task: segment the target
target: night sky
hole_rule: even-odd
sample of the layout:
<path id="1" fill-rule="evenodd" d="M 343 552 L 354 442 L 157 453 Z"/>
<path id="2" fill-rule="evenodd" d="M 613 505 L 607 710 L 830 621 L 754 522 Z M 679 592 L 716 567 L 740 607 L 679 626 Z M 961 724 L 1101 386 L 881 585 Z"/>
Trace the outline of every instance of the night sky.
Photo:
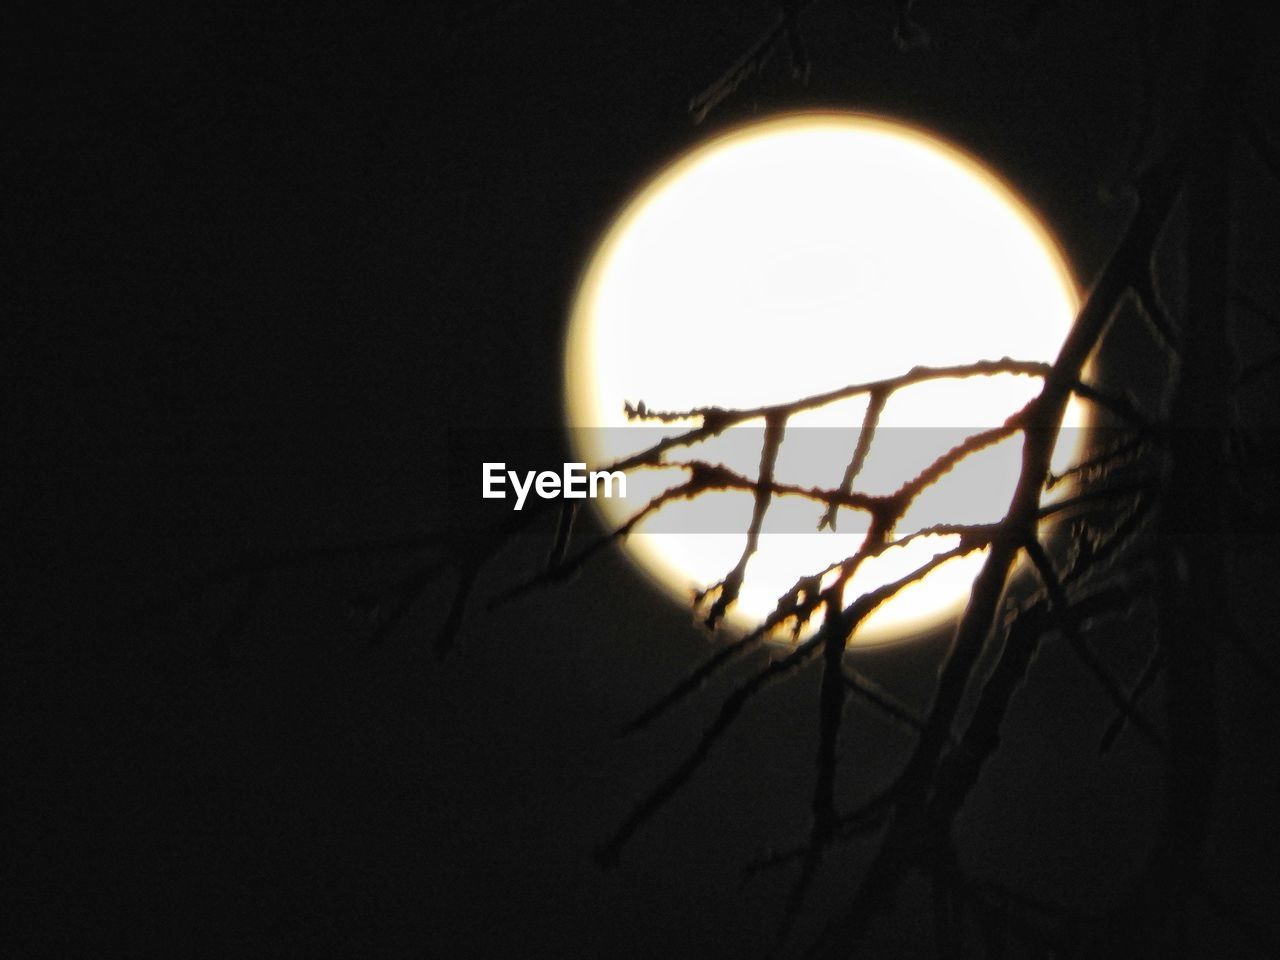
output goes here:
<path id="1" fill-rule="evenodd" d="M 686 105 L 775 22 L 776 3 L 479 1 L 447 4 L 228 4 L 66 12 L 12 41 L 5 84 L 3 397 L 4 623 L 0 725 L 4 754 L 1 953 L 16 957 L 510 957 L 732 957 L 760 955 L 775 933 L 792 875 L 784 870 L 743 881 L 743 867 L 766 848 L 804 837 L 813 780 L 817 675 L 812 669 L 762 695 L 676 799 L 637 834 L 612 872 L 596 867 L 590 852 L 692 744 L 741 670 L 713 683 L 646 733 L 622 740 L 614 732 L 707 655 L 706 635 L 616 553 L 604 554 L 577 579 L 490 612 L 483 600 L 544 559 L 552 524 L 519 535 L 487 567 L 448 660 L 430 649 L 451 597 L 449 576 L 432 585 L 390 638 L 370 649 L 360 601 L 406 569 L 397 551 L 271 566 L 261 576 L 211 575 L 243 559 L 478 524 L 491 515 L 449 491 L 479 466 L 451 455 L 450 431 L 509 430 L 531 455 L 560 459 L 561 341 L 578 273 L 614 213 L 660 167 L 716 131 L 785 110 L 837 108 L 887 114 L 929 128 L 989 163 L 1042 214 L 1086 286 L 1104 266 L 1132 210 L 1121 191 L 1139 114 L 1143 36 L 1173 52 L 1158 85 L 1157 116 L 1170 123 L 1195 89 L 1176 64 L 1197 42 L 1182 29 L 1145 28 L 1128 4 L 922 1 L 915 13 L 933 38 L 927 50 L 898 50 L 892 3 L 815 2 L 801 20 L 813 71 L 804 85 L 780 56 L 697 126 Z M 1114 903 L 1154 837 L 1163 777 L 1160 756 L 1132 733 L 1098 757 L 1106 700 L 1063 643 L 1047 639 L 1010 711 L 1001 745 L 955 826 L 965 867 L 1034 896 L 1088 910 Z M 1276 690 L 1263 671 L 1226 648 L 1220 662 L 1223 756 L 1211 836 L 1216 890 L 1274 941 L 1280 899 Z M 1273 309 L 1280 284 L 1280 188 L 1241 152 L 1238 283 Z M 855 701 L 848 704 L 839 793 L 851 804 L 883 787 L 910 745 L 909 734 Z M 935 956 L 927 890 L 907 885 L 896 910 L 870 927 L 861 957 Z M 1130 316 L 1109 334 L 1098 376 L 1149 397 L 1166 375 L 1142 325 Z M 865 668 L 923 710 L 946 637 L 858 655 Z M 1242 616 L 1275 672 L 1275 546 L 1237 567 Z M 821 873 L 798 931 L 801 944 L 849 894 L 871 846 L 841 845 Z M 1250 957 L 1251 938 L 1205 906 L 1193 919 L 1197 957 Z M 1124 623 L 1098 636 L 1117 676 L 1135 676 L 1150 640 Z M 1265 327 L 1241 348 L 1247 359 L 1276 349 Z"/>

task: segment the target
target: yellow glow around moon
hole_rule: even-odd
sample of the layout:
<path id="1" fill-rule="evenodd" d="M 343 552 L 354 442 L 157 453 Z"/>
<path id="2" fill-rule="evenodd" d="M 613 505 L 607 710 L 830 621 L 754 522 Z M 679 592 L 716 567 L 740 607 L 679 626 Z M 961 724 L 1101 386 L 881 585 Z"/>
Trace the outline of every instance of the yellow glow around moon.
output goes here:
<path id="1" fill-rule="evenodd" d="M 658 174 L 616 218 L 588 265 L 573 306 L 566 346 L 566 411 L 579 458 L 600 467 L 698 421 L 642 429 L 625 418 L 624 402 L 644 401 L 649 409 L 740 408 L 793 400 L 842 386 L 901 374 L 918 365 L 947 365 L 994 359 L 1053 361 L 1076 313 L 1076 292 L 1063 257 L 1047 231 L 1007 187 L 967 155 L 914 128 L 867 116 L 815 113 L 751 124 L 700 146 Z M 876 444 L 854 489 L 869 493 L 889 493 L 966 433 L 1001 423 L 1037 393 L 1039 379 L 1003 375 L 917 385 L 892 396 L 881 418 Z M 717 493 L 672 504 L 626 539 L 626 550 L 640 567 L 680 600 L 724 577 L 741 555 L 751 508 L 749 494 Z M 748 629 L 770 613 L 778 596 L 798 579 L 857 551 L 866 520 L 842 510 L 837 531 L 817 532 L 820 504 L 776 498 L 730 623 Z M 867 400 L 859 397 L 796 418 L 789 424 L 776 471 L 779 481 L 836 488 L 851 455 Z M 879 642 L 920 632 L 956 614 L 983 556 L 978 553 L 946 564 L 878 610 L 859 631 L 855 642 Z M 1014 438 L 977 456 L 938 484 L 951 522 L 990 522 L 1002 517 L 1017 478 L 1020 439 Z M 907 573 L 956 541 L 934 536 L 889 551 L 859 568 L 845 599 Z M 754 478 L 759 465 L 759 422 L 733 437 L 678 453 L 730 466 Z M 667 469 L 632 473 L 626 501 L 596 500 L 607 524 L 617 526 L 653 494 L 686 478 L 684 471 Z M 914 509 L 897 534 L 911 532 Z"/>

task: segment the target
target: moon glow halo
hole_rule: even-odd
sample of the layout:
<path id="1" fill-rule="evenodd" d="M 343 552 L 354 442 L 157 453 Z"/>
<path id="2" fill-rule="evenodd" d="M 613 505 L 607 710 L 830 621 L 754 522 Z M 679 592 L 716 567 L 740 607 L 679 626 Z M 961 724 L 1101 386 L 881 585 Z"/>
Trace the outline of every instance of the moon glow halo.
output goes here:
<path id="1" fill-rule="evenodd" d="M 1049 232 L 1009 187 L 967 154 L 914 127 L 862 114 L 800 114 L 750 124 L 694 148 L 644 185 L 610 226 L 587 264 L 572 307 L 565 347 L 565 411 L 577 457 L 603 467 L 700 421 L 641 425 L 627 419 L 625 403 L 674 412 L 707 406 L 747 410 L 905 373 L 915 366 L 943 366 L 1004 358 L 1052 363 L 1077 311 L 1077 293 L 1065 259 Z M 917 384 L 892 394 L 881 413 L 875 439 L 854 490 L 887 494 L 964 436 L 1003 422 L 1039 392 L 1038 378 L 1003 374 Z M 669 503 L 623 540 L 627 556 L 680 602 L 722 579 L 742 554 L 753 501 L 748 491 L 724 491 Z M 867 518 L 842 509 L 836 530 L 817 530 L 825 506 L 798 498 L 775 497 L 728 625 L 741 630 L 756 626 L 795 581 L 857 551 Z M 976 524 L 1001 519 L 1017 478 L 1021 439 L 1015 436 L 972 456 L 924 495 L 898 528 L 898 536 L 939 519 Z M 777 481 L 835 489 L 853 451 L 868 399 L 861 395 L 789 419 L 775 474 Z M 983 557 L 981 551 L 947 562 L 876 610 L 857 631 L 856 643 L 886 642 L 922 633 L 957 615 Z M 899 578 L 957 542 L 955 537 L 928 536 L 865 561 L 844 592 L 847 599 Z M 759 468 L 761 421 L 681 453 L 755 477 Z M 619 527 L 652 496 L 688 478 L 685 471 L 673 467 L 632 473 L 627 500 L 594 501 L 608 526 Z M 1063 426 L 1080 426 L 1083 412 L 1073 403 Z M 1065 437 L 1055 460 L 1070 458 Z"/>

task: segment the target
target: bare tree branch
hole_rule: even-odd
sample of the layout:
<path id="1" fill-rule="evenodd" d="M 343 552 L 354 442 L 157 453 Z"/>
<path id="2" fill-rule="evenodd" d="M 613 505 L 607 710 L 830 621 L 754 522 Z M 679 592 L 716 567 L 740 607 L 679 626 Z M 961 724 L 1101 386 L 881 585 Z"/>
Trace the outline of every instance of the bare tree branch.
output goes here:
<path id="1" fill-rule="evenodd" d="M 937 766 L 950 739 L 952 726 L 980 653 L 989 634 L 1016 552 L 1034 530 L 1040 492 L 1047 480 L 1056 431 L 1073 384 L 1135 276 L 1149 268 L 1151 253 L 1183 184 L 1183 161 L 1176 157 L 1149 170 L 1138 190 L 1139 207 L 1110 263 L 1088 295 L 1075 324 L 1063 346 L 1028 419 L 1021 475 L 1006 517 L 1009 528 L 995 540 L 973 588 L 946 659 L 925 727 L 903 772 L 890 790 L 897 814 L 847 910 L 828 925 L 819 944 L 848 943 L 861 930 L 875 908 L 890 895 L 909 866 L 922 836 L 930 836 L 927 801 Z"/>
<path id="2" fill-rule="evenodd" d="M 1164 664 L 1164 655 L 1160 648 L 1156 645 L 1143 667 L 1128 696 L 1128 703 L 1136 710 L 1138 703 L 1159 674 Z M 1120 710 L 1109 724 L 1099 742 L 1099 753 L 1107 753 L 1123 731 L 1127 722 L 1129 711 Z"/>
<path id="3" fill-rule="evenodd" d="M 819 642 L 816 636 L 797 647 L 786 656 L 771 663 L 738 688 L 723 702 L 718 715 L 689 756 L 642 801 L 633 810 L 608 841 L 597 848 L 595 858 L 602 867 L 612 867 L 618 862 L 622 847 L 638 828 L 655 814 L 696 772 L 714 745 L 731 725 L 746 704 L 765 686 L 807 662 L 818 649 Z"/>
<path id="4" fill-rule="evenodd" d="M 844 666 L 844 681 L 848 687 L 878 709 L 881 713 L 897 723 L 917 732 L 923 727 L 923 719 L 877 681 L 849 665 Z"/>
<path id="5" fill-rule="evenodd" d="M 872 391 L 869 396 L 869 400 L 852 458 L 843 476 L 839 489 L 841 493 L 847 494 L 852 492 L 854 482 L 861 471 L 869 454 L 879 420 L 890 394 L 886 391 Z M 838 508 L 836 504 L 832 504 L 818 523 L 818 529 L 830 528 L 835 531 Z"/>
<path id="6" fill-rule="evenodd" d="M 728 575 L 712 591 L 716 595 L 703 623 L 710 629 L 714 629 L 731 605 L 736 602 L 745 576 L 747 565 L 757 549 L 762 525 L 772 498 L 772 486 L 776 459 L 784 436 L 786 417 L 780 413 L 767 416 L 758 474 L 759 480 L 755 487 L 752 516 L 747 532 L 747 540 L 740 558 Z"/>
<path id="7" fill-rule="evenodd" d="M 788 45 L 791 53 L 793 74 L 802 79 L 808 79 L 808 61 L 799 40 L 798 27 L 799 14 L 814 0 L 787 0 L 773 26 L 747 49 L 735 62 L 708 87 L 689 101 L 688 109 L 695 123 L 702 123 L 709 113 L 735 92 L 747 79 L 762 72 L 781 46 Z"/>
<path id="8" fill-rule="evenodd" d="M 1140 730 L 1158 747 L 1165 749 L 1165 739 L 1137 709 L 1079 633 L 1065 589 L 1050 559 L 1037 538 L 1030 536 L 1024 546 L 1050 596 L 1052 610 L 1064 635 L 1079 659 L 1094 676 L 1117 708 L 1134 727 Z"/>

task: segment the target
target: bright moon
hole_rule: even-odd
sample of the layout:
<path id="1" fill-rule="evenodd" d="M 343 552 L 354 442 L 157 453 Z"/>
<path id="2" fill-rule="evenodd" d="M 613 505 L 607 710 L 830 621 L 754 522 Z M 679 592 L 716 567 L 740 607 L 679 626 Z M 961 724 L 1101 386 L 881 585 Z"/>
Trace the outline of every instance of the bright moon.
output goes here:
<path id="1" fill-rule="evenodd" d="M 700 145 L 662 171 L 633 198 L 612 224 L 588 264 L 573 305 L 566 344 L 566 413 L 578 458 L 597 468 L 699 423 L 643 424 L 626 420 L 623 403 L 643 401 L 650 410 L 681 411 L 699 407 L 752 408 L 905 373 L 916 365 L 941 366 L 1004 358 L 1052 362 L 1077 311 L 1076 293 L 1063 254 L 1026 205 L 978 161 L 920 130 L 860 114 L 812 114 L 754 123 Z M 1002 423 L 1039 392 L 1039 378 L 1002 375 L 934 381 L 900 390 L 889 399 L 855 491 L 888 494 L 969 433 Z M 623 543 L 641 569 L 682 602 L 728 574 L 743 550 L 753 500 L 747 492 L 712 492 L 690 501 L 674 501 L 644 521 Z M 836 531 L 817 529 L 824 505 L 793 497 L 775 497 L 729 624 L 741 630 L 756 626 L 794 582 L 856 552 L 866 527 L 866 515 L 842 509 Z M 900 536 L 932 522 L 992 522 L 1003 516 L 1016 481 L 1022 440 L 1016 436 L 967 460 L 922 497 L 895 532 Z M 867 403 L 865 395 L 795 417 L 788 423 L 776 470 L 777 481 L 836 489 L 851 457 Z M 917 634 L 957 615 L 984 554 L 949 561 L 878 609 L 858 630 L 854 643 L 884 642 Z M 864 562 L 844 593 L 846 604 L 866 590 L 899 578 L 957 542 L 954 537 L 925 537 Z M 758 470 L 762 425 L 758 420 L 671 457 L 722 463 L 754 479 Z M 688 478 L 682 469 L 633 471 L 626 500 L 594 500 L 608 526 L 617 527 L 655 494 Z M 1072 407 L 1067 421 L 1080 423 L 1080 409 Z"/>

